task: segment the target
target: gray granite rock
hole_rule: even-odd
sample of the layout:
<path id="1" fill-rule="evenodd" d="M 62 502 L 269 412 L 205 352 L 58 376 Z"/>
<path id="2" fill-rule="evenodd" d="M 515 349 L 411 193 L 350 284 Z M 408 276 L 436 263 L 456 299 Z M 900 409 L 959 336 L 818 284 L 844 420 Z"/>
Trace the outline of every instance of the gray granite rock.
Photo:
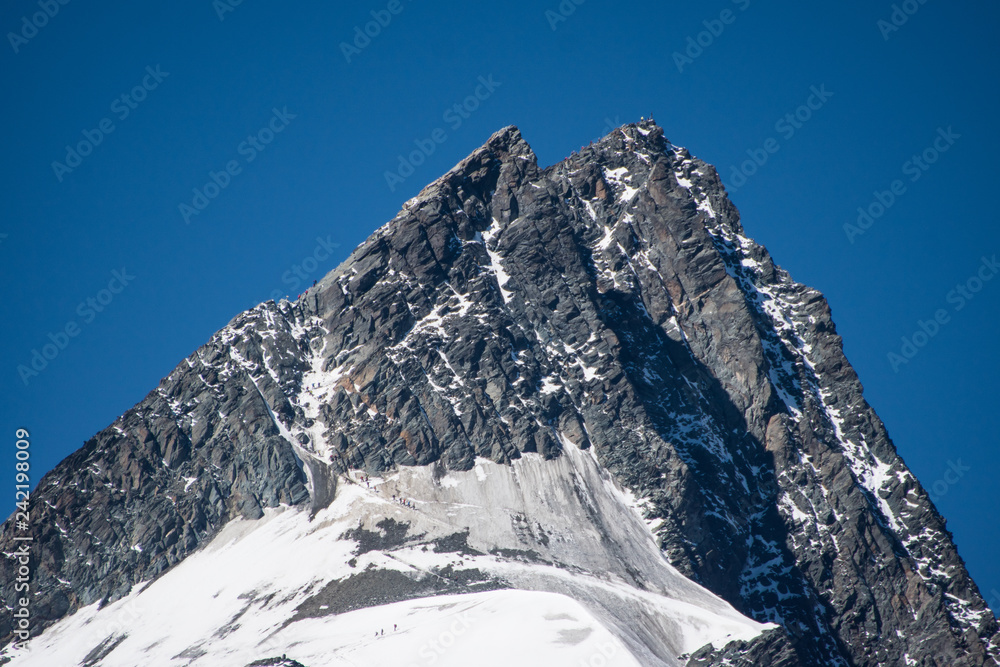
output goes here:
<path id="1" fill-rule="evenodd" d="M 792 280 L 745 232 L 715 170 L 665 139 L 662 129 L 650 121 L 625 126 L 558 164 L 543 170 L 516 128 L 508 127 L 423 191 L 295 304 L 269 302 L 241 315 L 179 366 L 145 399 L 46 475 L 33 498 L 38 629 L 90 602 L 113 600 L 183 559 L 233 517 L 257 518 L 267 506 L 312 502 L 314 510 L 331 502 L 338 474 L 351 468 L 372 471 L 440 462 L 449 470 L 469 470 L 478 456 L 506 463 L 529 451 L 557 459 L 566 440 L 594 450 L 600 463 L 643 502 L 664 554 L 681 572 L 726 599 L 747 616 L 782 626 L 752 642 L 692 655 L 692 665 L 996 666 L 997 626 L 926 492 L 901 460 L 847 360 L 824 297 Z M 337 390 L 310 403 L 310 372 L 338 373 Z M 12 563 L 3 559 L 3 595 L 10 599 Z M 12 524 L 0 532 L 0 548 L 10 552 Z M 10 636 L 11 615 L 0 611 L 0 635 Z"/>

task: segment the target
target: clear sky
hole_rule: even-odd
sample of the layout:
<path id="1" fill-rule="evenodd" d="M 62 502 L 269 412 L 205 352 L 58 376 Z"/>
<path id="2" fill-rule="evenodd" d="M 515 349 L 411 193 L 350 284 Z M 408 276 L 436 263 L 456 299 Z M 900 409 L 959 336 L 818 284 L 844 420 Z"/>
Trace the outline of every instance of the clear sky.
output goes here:
<path id="1" fill-rule="evenodd" d="M 10 0 L 0 11 L 4 210 L 0 222 L 0 273 L 6 298 L 0 344 L 0 452 L 12 499 L 15 428 L 30 429 L 34 480 L 145 396 L 179 362 L 239 312 L 274 295 L 290 294 L 332 269 L 415 193 L 506 125 L 516 124 L 546 166 L 613 128 L 652 113 L 672 141 L 718 167 L 747 228 L 795 278 L 826 293 L 849 357 L 905 460 L 933 495 L 985 597 L 1000 609 L 998 410 L 1000 279 L 992 262 L 1000 247 L 995 198 L 1000 135 L 997 130 L 1000 5 L 990 2 L 930 0 L 884 1 L 810 3 L 750 0 L 673 3 L 595 0 L 486 3 L 405 0 L 282 3 L 253 0 L 183 0 L 167 3 L 90 3 L 79 0 Z"/>

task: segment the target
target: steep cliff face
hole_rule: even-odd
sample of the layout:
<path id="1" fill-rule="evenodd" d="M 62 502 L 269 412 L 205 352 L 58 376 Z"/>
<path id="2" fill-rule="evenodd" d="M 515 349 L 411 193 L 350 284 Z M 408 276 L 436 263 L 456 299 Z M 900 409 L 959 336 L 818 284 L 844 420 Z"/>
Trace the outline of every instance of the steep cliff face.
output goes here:
<path id="1" fill-rule="evenodd" d="M 38 629 L 94 601 L 112 602 L 181 561 L 234 519 L 253 521 L 279 505 L 301 506 L 315 516 L 338 509 L 338 482 L 357 469 L 386 480 L 415 466 L 435 470 L 435 480 L 473 470 L 483 459 L 511 467 L 528 458 L 555 466 L 584 450 L 634 502 L 668 564 L 754 620 L 782 626 L 754 638 L 683 657 L 693 664 L 772 664 L 890 666 L 996 665 L 1000 657 L 996 623 L 967 573 L 939 514 L 898 455 L 848 363 L 822 294 L 792 281 L 744 231 L 714 169 L 667 141 L 658 125 L 626 125 L 559 164 L 543 170 L 516 128 L 507 128 L 417 196 L 296 304 L 269 302 L 241 315 L 171 373 L 149 396 L 45 477 L 34 495 Z M 496 539 L 496 562 L 514 558 L 503 550 L 532 553 L 554 567 L 580 556 L 551 546 L 544 527 L 528 524 L 510 535 L 471 534 L 481 556 Z M 636 589 L 671 594 L 658 564 L 635 568 L 628 557 L 617 577 Z M 674 665 L 682 658 L 666 655 L 684 642 L 619 636 L 631 652 Z M 559 588 L 498 575 L 482 580 L 517 588 Z M 592 608 L 613 618 L 615 605 L 594 595 Z M 9 600 L 12 564 L 4 558 L 4 597 Z M 596 508 L 582 521 L 597 527 L 608 521 Z M 591 574 L 602 565 L 584 558 L 573 565 Z M 596 486 L 579 483 L 582 509 Z M 2 551 L 10 551 L 10 522 L 0 537 Z M 604 546 L 631 540 L 605 532 Z M 358 530 L 373 531 L 378 517 L 369 516 Z M 11 630 L 9 612 L 0 619 L 0 634 Z"/>

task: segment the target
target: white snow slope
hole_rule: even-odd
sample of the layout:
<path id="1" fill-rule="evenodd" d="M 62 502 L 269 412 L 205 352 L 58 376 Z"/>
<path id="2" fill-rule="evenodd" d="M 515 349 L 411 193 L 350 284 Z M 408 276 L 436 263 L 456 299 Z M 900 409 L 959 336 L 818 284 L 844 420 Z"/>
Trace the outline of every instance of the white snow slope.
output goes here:
<path id="1" fill-rule="evenodd" d="M 100 610 L 92 604 L 52 626 L 20 652 L 4 651 L 11 667 L 90 667 L 183 666 L 242 667 L 255 660 L 286 654 L 308 667 L 363 666 L 619 665 L 624 666 L 684 665 L 683 656 L 709 643 L 720 647 L 735 639 L 752 639 L 768 627 L 743 617 L 726 602 L 679 574 L 665 561 L 636 507 L 591 456 L 563 438 L 566 455 L 551 462 L 530 454 L 508 466 L 480 460 L 472 471 L 444 473 L 440 467 L 405 468 L 389 477 L 360 483 L 342 479 L 333 503 L 310 519 L 308 511 L 286 507 L 270 510 L 259 521 L 231 521 L 211 543 L 156 580 L 140 585 L 127 597 Z M 367 570 L 391 570 L 421 581 L 451 564 L 455 570 L 475 568 L 506 583 L 500 590 L 420 598 L 335 614 L 325 611 L 318 596 L 324 586 Z M 409 542 L 365 552 L 345 532 L 361 526 L 372 532 L 386 517 L 409 525 Z M 468 550 L 437 553 L 429 541 L 468 530 Z M 413 510 L 391 500 L 394 493 L 412 500 Z M 296 609 L 309 599 L 312 613 L 296 615 Z"/>

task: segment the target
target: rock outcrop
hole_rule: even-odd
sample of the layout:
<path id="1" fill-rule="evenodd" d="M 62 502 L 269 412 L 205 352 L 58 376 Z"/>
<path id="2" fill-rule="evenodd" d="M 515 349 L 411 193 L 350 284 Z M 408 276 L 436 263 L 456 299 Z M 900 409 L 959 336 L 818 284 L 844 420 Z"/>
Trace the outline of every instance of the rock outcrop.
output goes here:
<path id="1" fill-rule="evenodd" d="M 311 502 L 313 512 L 330 504 L 339 474 L 358 469 L 374 474 L 404 466 L 440 465 L 444 473 L 471 469 L 479 457 L 506 464 L 530 452 L 559 459 L 568 441 L 593 450 L 600 464 L 639 500 L 664 555 L 674 567 L 755 620 L 782 625 L 751 644 L 694 654 L 691 665 L 732 664 L 898 666 L 985 666 L 1000 661 L 997 626 L 924 489 L 902 462 L 846 358 L 823 295 L 794 281 L 747 235 L 714 169 L 667 141 L 660 127 L 649 121 L 624 126 L 564 161 L 543 170 L 516 128 L 508 127 L 423 191 L 296 303 L 266 303 L 241 315 L 181 364 L 145 399 L 45 476 L 34 494 L 36 629 L 96 600 L 112 601 L 179 562 L 234 517 L 259 518 L 263 508 Z M 10 600 L 13 564 L 3 559 L 4 598 Z M 12 527 L 9 520 L 0 536 L 0 550 L 10 552 Z M 11 616 L 0 613 L 0 635 L 10 635 Z"/>

